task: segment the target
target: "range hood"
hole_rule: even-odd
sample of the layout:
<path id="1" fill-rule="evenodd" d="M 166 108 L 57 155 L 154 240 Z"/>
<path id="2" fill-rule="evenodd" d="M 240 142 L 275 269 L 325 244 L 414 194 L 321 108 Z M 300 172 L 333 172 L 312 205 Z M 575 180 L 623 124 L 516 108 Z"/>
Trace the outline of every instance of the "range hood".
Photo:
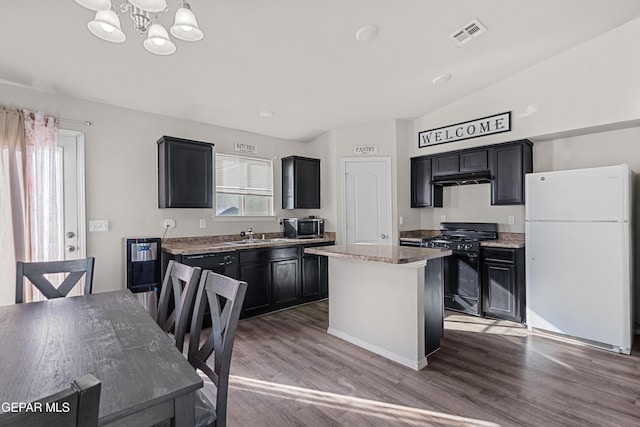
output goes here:
<path id="1" fill-rule="evenodd" d="M 489 170 L 482 170 L 478 171 L 463 173 L 442 175 L 433 177 L 432 182 L 433 185 L 446 186 L 463 185 L 487 183 L 491 183 L 491 174 Z"/>

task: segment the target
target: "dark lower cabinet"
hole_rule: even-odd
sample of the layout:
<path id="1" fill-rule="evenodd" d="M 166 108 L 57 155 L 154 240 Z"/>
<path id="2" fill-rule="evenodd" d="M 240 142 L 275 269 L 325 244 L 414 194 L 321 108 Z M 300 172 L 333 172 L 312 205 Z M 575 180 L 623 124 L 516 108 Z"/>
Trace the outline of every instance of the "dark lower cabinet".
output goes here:
<path id="1" fill-rule="evenodd" d="M 217 252 L 183 255 L 173 255 L 163 252 L 163 274 L 170 259 L 192 266 L 196 266 L 247 282 L 248 286 L 240 318 L 245 318 L 296 305 L 328 297 L 328 260 L 326 256 L 304 255 L 304 247 L 333 245 L 334 241 L 307 245 L 280 246 L 246 249 L 235 251 Z"/>
<path id="2" fill-rule="evenodd" d="M 304 255 L 302 258 L 302 302 L 307 302 L 328 297 L 328 260 L 326 256 L 310 255 Z"/>
<path id="3" fill-rule="evenodd" d="M 294 305 L 298 302 L 299 294 L 300 282 L 298 278 L 299 266 L 299 260 L 296 258 L 288 260 L 278 261 L 272 263 L 272 301 L 274 306 L 278 308 Z"/>
<path id="4" fill-rule="evenodd" d="M 522 323 L 525 323 L 525 293 L 524 248 L 489 248 L 485 247 L 482 251 L 483 257 L 483 297 L 482 308 L 485 316 Z"/>
<path id="5" fill-rule="evenodd" d="M 240 264 L 240 280 L 244 281 L 248 284 L 241 314 L 241 318 L 249 317 L 255 315 L 264 313 L 268 311 L 271 303 L 271 292 L 272 284 L 271 263 L 267 262 L 256 263 L 245 265 Z"/>

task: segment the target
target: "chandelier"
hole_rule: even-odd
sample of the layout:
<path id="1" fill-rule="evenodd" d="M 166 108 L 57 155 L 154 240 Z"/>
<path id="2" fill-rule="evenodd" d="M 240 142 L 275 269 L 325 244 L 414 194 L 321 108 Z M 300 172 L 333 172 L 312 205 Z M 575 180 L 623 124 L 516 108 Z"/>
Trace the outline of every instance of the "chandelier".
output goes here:
<path id="1" fill-rule="evenodd" d="M 143 45 L 146 50 L 156 55 L 172 55 L 176 50 L 176 46 L 170 38 L 168 33 L 158 19 L 158 14 L 169 10 L 166 0 L 126 0 L 120 6 L 121 13 L 129 13 L 135 28 L 142 38 L 146 35 Z M 87 24 L 89 31 L 99 38 L 112 43 L 122 43 L 127 39 L 121 27 L 119 18 L 111 4 L 111 0 L 75 0 L 79 5 L 96 12 L 95 18 Z M 202 39 L 204 35 L 199 28 L 195 17 L 187 1 L 179 1 L 174 23 L 169 32 L 176 38 L 185 41 L 197 41 Z"/>

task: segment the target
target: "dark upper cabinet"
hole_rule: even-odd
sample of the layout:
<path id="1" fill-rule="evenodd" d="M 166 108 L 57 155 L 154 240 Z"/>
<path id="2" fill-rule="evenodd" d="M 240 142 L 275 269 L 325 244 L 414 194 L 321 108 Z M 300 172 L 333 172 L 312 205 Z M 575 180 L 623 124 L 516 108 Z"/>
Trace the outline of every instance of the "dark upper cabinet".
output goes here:
<path id="1" fill-rule="evenodd" d="M 212 176 L 213 150 L 213 144 L 166 136 L 157 141 L 158 149 L 158 208 L 213 208 L 213 180 Z"/>
<path id="2" fill-rule="evenodd" d="M 441 186 L 433 186 L 431 182 L 432 174 L 432 158 L 428 156 L 411 158 L 411 207 L 443 207 L 442 198 L 443 190 Z"/>
<path id="3" fill-rule="evenodd" d="M 433 177 L 439 176 L 470 172 L 474 172 L 488 169 L 488 149 L 472 150 L 467 150 L 459 152 L 449 153 L 433 156 Z"/>
<path id="4" fill-rule="evenodd" d="M 411 207 L 442 207 L 443 185 L 456 185 L 491 182 L 491 205 L 509 205 L 524 204 L 524 178 L 526 173 L 532 172 L 532 144 L 528 139 L 477 148 L 462 150 L 429 156 L 423 156 L 411 158 Z"/>
<path id="5" fill-rule="evenodd" d="M 524 181 L 525 173 L 532 173 L 532 143 L 527 140 L 523 140 L 506 144 L 502 144 L 490 147 L 489 152 L 489 166 L 492 174 L 491 191 L 491 205 L 511 205 L 524 204 Z"/>
<path id="6" fill-rule="evenodd" d="M 282 159 L 282 209 L 297 209 L 301 208 L 310 209 L 320 209 L 320 160 L 316 159 L 296 156 L 291 156 Z"/>
<path id="7" fill-rule="evenodd" d="M 460 152 L 459 172 L 463 173 L 466 172 L 473 172 L 488 169 L 488 149 L 483 149 L 481 150 L 471 150 L 461 153 Z"/>
<path id="8" fill-rule="evenodd" d="M 459 173 L 460 158 L 459 154 L 447 154 L 445 155 L 438 155 L 433 157 L 432 165 L 433 169 L 432 176 L 436 176 Z"/>
<path id="9" fill-rule="evenodd" d="M 523 323 L 525 319 L 525 271 L 524 248 L 489 248 L 485 247 L 482 251 L 483 261 L 483 267 L 482 292 L 483 296 L 482 307 L 485 316 Z"/>

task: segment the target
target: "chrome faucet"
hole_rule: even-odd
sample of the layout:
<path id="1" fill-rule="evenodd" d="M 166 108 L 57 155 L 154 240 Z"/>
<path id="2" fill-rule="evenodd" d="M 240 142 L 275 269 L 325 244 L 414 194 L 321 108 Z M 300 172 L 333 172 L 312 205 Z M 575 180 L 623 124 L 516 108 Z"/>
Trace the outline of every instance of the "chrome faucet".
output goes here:
<path id="1" fill-rule="evenodd" d="M 249 227 L 247 231 L 241 231 L 240 234 L 241 237 L 246 237 L 247 240 L 254 240 L 254 236 L 253 232 L 252 227 Z"/>

